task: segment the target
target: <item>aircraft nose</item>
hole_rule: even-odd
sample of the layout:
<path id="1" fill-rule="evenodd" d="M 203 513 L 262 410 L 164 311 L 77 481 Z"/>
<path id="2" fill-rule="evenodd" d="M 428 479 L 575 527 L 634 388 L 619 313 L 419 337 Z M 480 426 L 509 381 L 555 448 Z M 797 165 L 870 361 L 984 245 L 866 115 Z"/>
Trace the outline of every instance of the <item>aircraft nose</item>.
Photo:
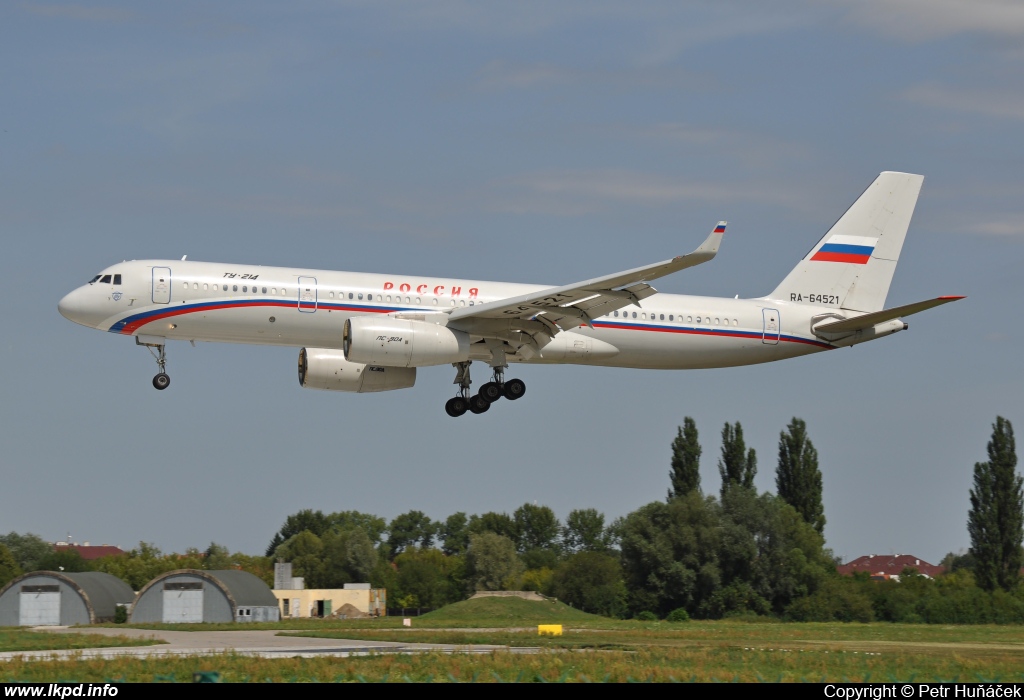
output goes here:
<path id="1" fill-rule="evenodd" d="M 78 288 L 64 296 L 58 303 L 58 311 L 62 316 L 71 321 L 84 325 L 91 325 L 87 317 L 88 315 L 84 297 L 84 293 L 82 288 Z"/>

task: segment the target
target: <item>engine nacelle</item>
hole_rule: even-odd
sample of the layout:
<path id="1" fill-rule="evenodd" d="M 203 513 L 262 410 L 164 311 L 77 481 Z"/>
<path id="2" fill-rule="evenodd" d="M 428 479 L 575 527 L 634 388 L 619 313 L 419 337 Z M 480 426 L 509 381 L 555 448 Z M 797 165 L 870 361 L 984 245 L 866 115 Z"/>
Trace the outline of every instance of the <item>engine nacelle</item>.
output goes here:
<path id="1" fill-rule="evenodd" d="M 416 368 L 370 366 L 347 361 L 342 352 L 336 349 L 304 348 L 299 352 L 298 373 L 300 386 L 305 388 L 363 393 L 386 391 L 413 387 L 416 377 Z"/>
<path id="2" fill-rule="evenodd" d="M 468 360 L 470 341 L 468 334 L 429 322 L 385 317 L 356 316 L 348 319 L 345 323 L 343 335 L 343 347 L 347 361 L 387 367 L 416 367 L 449 364 Z"/>

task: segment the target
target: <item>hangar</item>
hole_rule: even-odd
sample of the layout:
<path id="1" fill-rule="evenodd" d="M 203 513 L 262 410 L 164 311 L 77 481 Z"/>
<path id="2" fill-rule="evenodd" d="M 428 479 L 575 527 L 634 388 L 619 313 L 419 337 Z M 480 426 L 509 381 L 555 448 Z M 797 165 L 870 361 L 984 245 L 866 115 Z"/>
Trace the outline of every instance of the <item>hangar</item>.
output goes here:
<path id="1" fill-rule="evenodd" d="M 99 572 L 78 572 L 70 573 L 40 571 L 22 575 L 0 590 L 0 626 L 28 626 L 89 624 L 114 621 L 118 606 L 130 606 L 135 597 L 134 592 L 124 581 L 110 574 Z"/>
<path id="2" fill-rule="evenodd" d="M 185 569 L 165 573 L 152 580 L 138 594 L 130 616 L 131 623 L 158 622 L 171 623 L 279 621 L 280 615 L 277 600 L 266 583 L 254 575 L 240 570 L 224 570 L 208 571 Z"/>

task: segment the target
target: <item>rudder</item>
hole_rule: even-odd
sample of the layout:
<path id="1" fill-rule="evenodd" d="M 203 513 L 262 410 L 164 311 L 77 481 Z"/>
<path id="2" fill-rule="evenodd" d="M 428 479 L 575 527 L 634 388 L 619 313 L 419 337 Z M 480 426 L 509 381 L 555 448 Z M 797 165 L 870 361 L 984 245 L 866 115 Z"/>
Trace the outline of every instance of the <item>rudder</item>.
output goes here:
<path id="1" fill-rule="evenodd" d="M 888 171 L 880 174 L 875 180 L 767 298 L 802 303 L 836 305 L 844 309 L 866 312 L 882 310 L 924 178 L 920 175 Z"/>

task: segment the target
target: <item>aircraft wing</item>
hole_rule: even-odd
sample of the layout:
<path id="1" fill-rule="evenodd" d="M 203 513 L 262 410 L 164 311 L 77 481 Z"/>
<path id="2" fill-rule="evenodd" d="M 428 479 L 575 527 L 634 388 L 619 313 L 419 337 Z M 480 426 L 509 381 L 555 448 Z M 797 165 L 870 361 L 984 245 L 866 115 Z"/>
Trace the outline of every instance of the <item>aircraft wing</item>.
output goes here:
<path id="1" fill-rule="evenodd" d="M 877 324 L 913 314 L 941 305 L 966 298 L 962 296 L 943 296 L 933 299 L 914 303 L 881 311 L 865 314 L 848 319 L 821 324 L 814 327 L 814 333 L 839 333 L 850 332 L 870 328 Z"/>
<path id="2" fill-rule="evenodd" d="M 518 320 L 539 322 L 550 336 L 567 329 L 589 324 L 591 320 L 640 301 L 657 293 L 647 282 L 714 259 L 720 245 L 727 221 L 718 223 L 706 240 L 693 252 L 665 261 L 560 287 L 551 288 L 513 298 L 457 309 L 450 314 L 448 325 L 457 327 L 463 322 L 482 320 Z"/>

